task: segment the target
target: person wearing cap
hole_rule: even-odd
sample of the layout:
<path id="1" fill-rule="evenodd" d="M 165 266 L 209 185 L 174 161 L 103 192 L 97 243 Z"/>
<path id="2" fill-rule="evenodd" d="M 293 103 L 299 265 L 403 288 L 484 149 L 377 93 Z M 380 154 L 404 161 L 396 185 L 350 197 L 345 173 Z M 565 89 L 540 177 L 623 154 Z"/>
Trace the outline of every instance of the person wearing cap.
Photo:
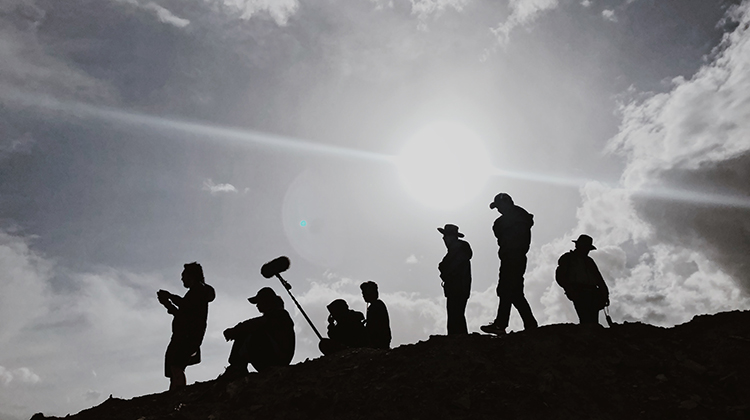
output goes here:
<path id="1" fill-rule="evenodd" d="M 386 349 L 390 349 L 390 343 L 392 338 L 390 326 L 389 315 L 385 303 L 379 297 L 378 284 L 372 281 L 366 281 L 360 285 L 360 287 L 363 298 L 367 304 L 367 309 L 365 322 L 365 326 L 368 346 L 373 348 Z"/>
<path id="2" fill-rule="evenodd" d="M 594 260 L 588 255 L 590 251 L 595 250 L 592 237 L 583 233 L 575 241 L 575 249 L 564 254 L 559 258 L 555 276 L 557 282 L 563 289 L 568 299 L 572 301 L 579 319 L 579 324 L 598 324 L 599 311 L 609 305 L 609 290 Z"/>
<path id="3" fill-rule="evenodd" d="M 173 316 L 172 325 L 172 335 L 165 354 L 165 376 L 170 378 L 170 390 L 186 386 L 185 367 L 199 363 L 201 359 L 200 347 L 206 332 L 209 303 L 215 299 L 215 290 L 205 282 L 202 266 L 196 262 L 185 264 L 181 276 L 182 285 L 189 290 L 182 298 L 165 290 L 158 290 L 157 295 L 158 302 L 166 308 L 168 313 Z"/>
<path id="4" fill-rule="evenodd" d="M 242 322 L 231 328 L 226 329 L 223 334 L 227 341 L 234 341 L 228 360 L 230 365 L 222 376 L 226 379 L 232 379 L 248 373 L 247 367 L 248 363 L 252 364 L 256 371 L 261 372 L 273 366 L 288 366 L 293 358 L 295 347 L 295 340 L 294 323 L 288 312 L 284 308 L 284 301 L 269 287 L 262 287 L 255 296 L 248 298 L 249 302 L 256 305 L 258 310 L 262 315 Z"/>
<path id="5" fill-rule="evenodd" d="M 468 334 L 468 330 L 465 315 L 465 311 L 471 288 L 471 260 L 473 253 L 469 243 L 462 239 L 465 235 L 459 232 L 458 226 L 451 224 L 447 224 L 442 228 L 436 228 L 443 236 L 443 240 L 447 250 L 446 254 L 438 265 L 446 302 L 447 316 L 447 335 Z"/>
<path id="6" fill-rule="evenodd" d="M 499 300 L 498 312 L 496 318 L 491 324 L 480 327 L 483 332 L 500 335 L 504 334 L 509 322 L 511 306 L 515 307 L 522 319 L 525 330 L 533 329 L 539 326 L 524 294 L 524 276 L 527 264 L 527 259 L 526 255 L 529 249 L 531 240 L 531 229 L 534 223 L 533 216 L 520 206 L 515 205 L 511 197 L 506 193 L 498 193 L 490 205 L 490 209 L 495 209 L 502 215 L 495 220 L 493 227 L 493 231 L 499 247 L 498 254 L 500 261 L 499 278 L 496 290 Z"/>
<path id="7" fill-rule="evenodd" d="M 355 348 L 366 347 L 368 343 L 367 338 L 367 334 L 364 322 L 365 318 L 361 312 L 350 309 L 346 301 L 342 299 L 336 299 L 327 306 L 329 312 L 327 329 L 328 337 L 321 340 L 319 344 L 320 351 L 325 355 L 333 354 L 348 348 Z"/>

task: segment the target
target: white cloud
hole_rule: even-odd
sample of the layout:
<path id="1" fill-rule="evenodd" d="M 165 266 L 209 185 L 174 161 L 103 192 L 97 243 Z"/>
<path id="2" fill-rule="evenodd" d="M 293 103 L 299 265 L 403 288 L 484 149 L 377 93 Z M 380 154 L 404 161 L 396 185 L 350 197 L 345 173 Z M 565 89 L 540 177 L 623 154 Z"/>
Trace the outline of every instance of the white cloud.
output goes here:
<path id="1" fill-rule="evenodd" d="M 614 10 L 606 9 L 602 11 L 602 15 L 604 19 L 613 22 L 617 22 L 617 18 L 615 14 Z"/>
<path id="2" fill-rule="evenodd" d="M 610 145 L 610 149 L 625 154 L 630 161 L 624 177 L 626 185 L 634 188 L 642 186 L 661 172 L 675 168 L 696 169 L 705 164 L 730 159 L 750 150 L 750 33 L 746 27 L 750 22 L 750 3 L 746 2 L 734 10 L 733 16 L 741 23 L 734 32 L 726 36 L 722 45 L 723 50 L 713 63 L 703 67 L 690 81 L 680 77 L 674 80 L 674 90 L 656 95 L 643 102 L 633 101 L 622 106 L 623 119 L 620 131 Z"/>
<path id="3" fill-rule="evenodd" d="M 143 6 L 144 9 L 149 10 L 154 12 L 159 20 L 164 23 L 167 23 L 179 28 L 182 28 L 190 24 L 189 20 L 177 17 L 171 12 L 167 9 L 153 2 L 149 2 Z"/>
<path id="4" fill-rule="evenodd" d="M 580 4 L 584 7 L 589 7 L 593 4 L 592 0 L 582 0 Z"/>
<path id="5" fill-rule="evenodd" d="M 460 12 L 468 4 L 470 0 L 411 0 L 412 9 L 412 13 L 418 17 L 420 29 L 427 29 L 426 20 L 432 16 L 438 16 L 448 9 L 453 9 Z"/>
<path id="6" fill-rule="evenodd" d="M 419 262 L 418 257 L 417 259 L 416 255 L 413 254 L 409 256 L 405 261 L 406 264 L 415 264 Z"/>
<path id="7" fill-rule="evenodd" d="M 147 11 L 154 15 L 160 22 L 169 24 L 179 28 L 182 28 L 190 24 L 191 21 L 175 16 L 172 12 L 160 5 L 154 2 L 149 2 L 144 4 L 139 1 L 141 0 L 113 0 L 121 3 L 125 3 Z"/>
<path id="8" fill-rule="evenodd" d="M 519 26 L 524 26 L 529 24 L 535 20 L 544 12 L 557 8 L 559 4 L 559 0 L 510 0 L 510 8 L 511 12 L 507 19 L 496 27 L 492 29 L 492 33 L 496 36 L 501 45 L 508 44 L 509 36 L 513 29 Z"/>
<path id="9" fill-rule="evenodd" d="M 282 26 L 286 25 L 290 17 L 295 14 L 299 7 L 299 0 L 222 0 L 224 5 L 239 13 L 242 19 L 249 19 L 258 14 L 263 12 L 268 13 L 277 25 Z"/>
<path id="10" fill-rule="evenodd" d="M 202 190 L 208 191 L 213 195 L 224 193 L 238 193 L 238 190 L 232 185 L 228 183 L 222 184 L 216 184 L 210 179 L 206 179 L 203 184 Z"/>
<path id="11" fill-rule="evenodd" d="M 552 279 L 557 258 L 571 247 L 570 240 L 582 233 L 591 234 L 599 250 L 592 253 L 611 289 L 612 313 L 616 320 L 637 320 L 663 325 L 672 325 L 686 321 L 696 314 L 750 307 L 750 301 L 742 289 L 747 275 L 746 255 L 750 252 L 745 238 L 750 232 L 746 211 L 691 203 L 640 197 L 634 194 L 640 188 L 654 185 L 669 189 L 671 184 L 688 188 L 697 181 L 708 180 L 712 188 L 738 188 L 747 195 L 746 180 L 741 180 L 750 151 L 750 1 L 731 11 L 740 24 L 735 31 L 725 37 L 721 50 L 712 63 L 705 65 L 691 80 L 677 79 L 671 92 L 654 95 L 644 101 L 633 101 L 623 106 L 620 132 L 612 140 L 608 150 L 622 153 L 627 159 L 620 189 L 590 182 L 581 190 L 583 202 L 577 213 L 578 225 L 565 237 L 544 246 L 531 265 L 526 288 L 535 291 L 542 290 L 543 322 L 576 321 L 572 306 Z M 740 175 L 736 183 L 733 177 L 737 170 Z"/>

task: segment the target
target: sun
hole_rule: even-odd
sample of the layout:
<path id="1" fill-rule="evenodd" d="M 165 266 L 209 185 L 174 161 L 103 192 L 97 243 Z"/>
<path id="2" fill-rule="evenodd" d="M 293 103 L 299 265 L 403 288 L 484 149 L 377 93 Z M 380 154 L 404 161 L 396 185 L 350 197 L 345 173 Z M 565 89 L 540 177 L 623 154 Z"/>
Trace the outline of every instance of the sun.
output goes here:
<path id="1" fill-rule="evenodd" d="M 398 166 L 401 179 L 407 191 L 417 200 L 430 207 L 447 210 L 459 208 L 478 194 L 485 187 L 491 171 L 489 156 L 478 135 L 463 125 L 453 122 L 442 122 L 431 124 L 418 131 L 410 138 L 398 157 Z"/>

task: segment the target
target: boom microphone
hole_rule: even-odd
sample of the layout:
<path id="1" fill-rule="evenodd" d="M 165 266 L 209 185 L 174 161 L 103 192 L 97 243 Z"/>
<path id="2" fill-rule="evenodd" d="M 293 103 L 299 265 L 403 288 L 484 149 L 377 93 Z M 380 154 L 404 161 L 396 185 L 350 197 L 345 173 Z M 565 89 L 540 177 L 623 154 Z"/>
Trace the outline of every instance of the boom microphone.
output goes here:
<path id="1" fill-rule="evenodd" d="M 290 261 L 288 257 L 284 256 L 281 256 L 269 262 L 268 262 L 261 267 L 261 273 L 264 278 L 270 278 L 275 276 L 287 270 L 290 266 Z"/>

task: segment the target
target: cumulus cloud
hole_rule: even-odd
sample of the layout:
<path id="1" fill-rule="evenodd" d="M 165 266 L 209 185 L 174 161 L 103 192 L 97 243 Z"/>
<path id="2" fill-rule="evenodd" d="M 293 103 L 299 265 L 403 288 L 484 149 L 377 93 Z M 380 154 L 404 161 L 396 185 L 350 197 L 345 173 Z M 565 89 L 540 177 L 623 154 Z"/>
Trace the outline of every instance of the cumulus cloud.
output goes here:
<path id="1" fill-rule="evenodd" d="M 416 255 L 413 254 L 409 256 L 405 261 L 406 264 L 415 264 L 419 262 L 418 257 L 417 259 Z"/>
<path id="2" fill-rule="evenodd" d="M 206 179 L 203 184 L 202 190 L 207 191 L 214 195 L 225 193 L 238 193 L 238 191 L 233 185 L 228 183 L 220 184 L 216 184 L 210 179 Z"/>
<path id="3" fill-rule="evenodd" d="M 731 196 L 750 198 L 750 188 L 746 182 L 750 173 L 750 3 L 746 2 L 729 12 L 740 25 L 726 36 L 713 61 L 702 68 L 690 79 L 675 79 L 673 90 L 641 100 L 634 100 L 623 105 L 620 131 L 609 144 L 608 151 L 622 154 L 628 161 L 618 188 L 590 182 L 582 190 L 583 205 L 578 210 L 578 224 L 569 236 L 544 246 L 536 259 L 529 277 L 531 290 L 542 290 L 543 318 L 548 322 L 572 321 L 576 319 L 572 306 L 552 280 L 557 257 L 572 247 L 569 241 L 582 232 L 592 235 L 599 250 L 591 253 L 611 286 L 614 318 L 672 325 L 686 321 L 696 314 L 750 307 L 748 296 L 750 272 L 747 256 L 750 252 L 750 215 L 748 207 L 709 199 L 697 199 L 709 190 Z M 663 192 L 643 194 L 642 190 Z"/>
<path id="4" fill-rule="evenodd" d="M 614 10 L 606 9 L 602 11 L 602 17 L 606 20 L 613 22 L 617 22 L 617 18 Z"/>
<path id="5" fill-rule="evenodd" d="M 492 29 L 492 33 L 496 36 L 501 45 L 507 44 L 511 31 L 517 27 L 527 25 L 537 19 L 544 12 L 557 8 L 559 4 L 559 0 L 510 0 L 510 14 L 504 22 L 502 22 L 496 27 Z"/>

